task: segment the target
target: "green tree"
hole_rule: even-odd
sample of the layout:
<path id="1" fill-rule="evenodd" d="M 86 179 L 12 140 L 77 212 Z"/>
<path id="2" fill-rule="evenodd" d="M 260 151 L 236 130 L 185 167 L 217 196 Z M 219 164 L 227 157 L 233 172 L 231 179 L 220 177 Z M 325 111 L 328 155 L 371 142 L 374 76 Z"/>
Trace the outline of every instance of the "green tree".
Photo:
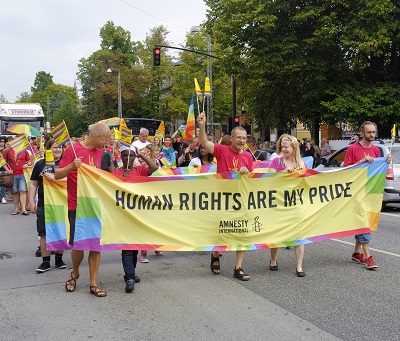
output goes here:
<path id="1" fill-rule="evenodd" d="M 0 94 L 0 103 L 4 103 L 8 102 L 6 97 L 2 94 Z"/>
<path id="2" fill-rule="evenodd" d="M 317 128 L 320 122 L 336 122 L 339 117 L 346 121 L 355 118 L 350 111 L 333 112 L 334 105 L 330 103 L 340 97 L 343 91 L 348 92 L 353 88 L 353 95 L 362 96 L 361 89 L 372 86 L 365 94 L 369 100 L 378 100 L 370 95 L 378 88 L 383 86 L 379 82 L 387 82 L 398 76 L 398 59 L 399 21 L 396 1 L 384 0 L 371 1 L 361 0 L 350 2 L 339 0 L 316 0 L 312 1 L 296 0 L 251 0 L 244 2 L 237 0 L 230 1 L 204 0 L 210 9 L 206 26 L 209 31 L 224 50 L 223 64 L 226 71 L 230 70 L 237 78 L 240 95 L 254 114 L 259 125 L 285 128 L 294 126 L 298 119 Z M 381 114 L 384 120 L 392 120 L 391 109 L 398 106 L 392 102 Z M 370 112 L 362 120 L 377 118 Z M 398 93 L 395 88 L 389 93 Z"/>
<path id="3" fill-rule="evenodd" d="M 24 103 L 28 103 L 32 102 L 31 98 L 31 94 L 27 92 L 23 92 L 20 94 L 21 95 L 17 97 L 17 101 L 16 102 Z"/>
<path id="4" fill-rule="evenodd" d="M 49 73 L 44 72 L 46 71 L 40 71 L 36 73 L 36 74 L 33 87 L 31 87 L 31 92 L 34 93 L 38 92 L 39 91 L 43 91 L 51 84 L 53 84 L 53 76 Z"/>

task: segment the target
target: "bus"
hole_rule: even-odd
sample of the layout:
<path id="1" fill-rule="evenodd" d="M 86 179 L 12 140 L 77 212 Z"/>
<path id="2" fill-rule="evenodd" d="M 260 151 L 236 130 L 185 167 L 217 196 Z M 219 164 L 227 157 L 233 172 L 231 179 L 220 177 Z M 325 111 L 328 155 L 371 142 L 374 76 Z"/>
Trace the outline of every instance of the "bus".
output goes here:
<path id="1" fill-rule="evenodd" d="M 28 124 L 35 128 L 39 131 L 43 133 L 44 131 L 44 114 L 40 104 L 36 103 L 0 103 L 0 135 L 16 135 L 6 130 L 16 124 Z"/>
<path id="2" fill-rule="evenodd" d="M 138 136 L 141 128 L 146 128 L 149 132 L 148 140 L 150 140 L 155 137 L 164 138 L 165 132 L 165 128 L 164 121 L 162 120 L 143 118 L 122 118 L 115 117 L 107 119 L 101 120 L 100 122 L 104 123 L 111 128 L 119 129 L 120 127 L 121 120 L 123 120 L 128 128 L 132 130 L 132 136 Z"/>

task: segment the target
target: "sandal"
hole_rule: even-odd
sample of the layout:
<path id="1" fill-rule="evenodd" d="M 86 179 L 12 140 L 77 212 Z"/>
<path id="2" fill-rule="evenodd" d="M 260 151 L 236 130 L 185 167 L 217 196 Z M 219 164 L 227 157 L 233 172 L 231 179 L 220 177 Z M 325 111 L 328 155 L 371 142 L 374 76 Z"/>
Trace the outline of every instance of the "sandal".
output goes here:
<path id="1" fill-rule="evenodd" d="M 213 257 L 213 255 L 211 252 L 211 263 L 210 267 L 213 274 L 217 275 L 220 274 L 220 268 L 219 255 L 217 258 Z"/>
<path id="2" fill-rule="evenodd" d="M 71 273 L 70 278 L 70 279 L 66 281 L 65 288 L 67 292 L 74 292 L 76 288 L 76 282 L 79 277 L 79 273 L 75 278 L 72 271 Z M 68 286 L 70 286 L 73 288 L 68 288 Z"/>
<path id="3" fill-rule="evenodd" d="M 11 215 L 18 215 L 20 213 L 18 211 L 14 211 Z"/>
<path id="4" fill-rule="evenodd" d="M 24 211 L 23 210 L 22 215 L 27 216 L 30 214 L 26 211 Z"/>
<path id="5" fill-rule="evenodd" d="M 90 294 L 92 294 L 96 296 L 97 297 L 106 297 L 107 295 L 106 291 L 97 286 L 90 286 Z"/>
<path id="6" fill-rule="evenodd" d="M 278 271 L 278 265 L 276 261 L 276 265 L 271 265 L 271 261 L 270 260 L 269 269 L 272 271 Z"/>
<path id="7" fill-rule="evenodd" d="M 250 277 L 248 274 L 244 273 L 243 269 L 240 266 L 239 268 L 235 268 L 234 271 L 233 277 L 238 279 L 242 281 L 247 281 L 251 278 Z"/>

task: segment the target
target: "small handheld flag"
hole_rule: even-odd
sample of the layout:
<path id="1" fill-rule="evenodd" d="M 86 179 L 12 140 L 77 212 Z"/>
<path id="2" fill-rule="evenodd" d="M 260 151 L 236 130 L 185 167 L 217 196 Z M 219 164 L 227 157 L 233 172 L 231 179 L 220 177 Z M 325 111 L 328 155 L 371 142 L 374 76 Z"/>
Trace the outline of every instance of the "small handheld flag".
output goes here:
<path id="1" fill-rule="evenodd" d="M 391 143 L 393 144 L 395 142 L 396 134 L 396 124 L 394 124 L 391 130 Z"/>
<path id="2" fill-rule="evenodd" d="M 188 114 L 185 131 L 186 139 L 189 140 L 193 137 L 194 137 L 195 131 L 195 126 L 194 107 L 194 97 L 192 94 L 192 96 L 189 109 Z"/>
<path id="3" fill-rule="evenodd" d="M 27 135 L 22 135 L 18 137 L 17 137 L 11 141 L 10 140 L 10 145 L 15 152 L 17 154 L 29 148 L 30 146 L 29 142 L 26 136 Z"/>
<path id="4" fill-rule="evenodd" d="M 64 146 L 62 145 L 69 141 L 69 135 L 67 127 L 64 120 L 63 121 L 59 123 L 51 129 L 51 134 L 55 140 L 58 146 Z"/>
<path id="5" fill-rule="evenodd" d="M 45 160 L 46 166 L 55 166 L 55 163 L 54 156 L 51 149 L 45 151 Z"/>

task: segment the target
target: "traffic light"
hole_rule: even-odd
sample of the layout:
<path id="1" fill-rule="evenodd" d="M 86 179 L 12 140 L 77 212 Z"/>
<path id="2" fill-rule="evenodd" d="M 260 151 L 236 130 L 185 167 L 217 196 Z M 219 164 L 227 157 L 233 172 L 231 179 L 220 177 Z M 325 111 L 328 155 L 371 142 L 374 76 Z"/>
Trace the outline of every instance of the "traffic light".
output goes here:
<path id="1" fill-rule="evenodd" d="M 236 127 L 240 125 L 239 122 L 240 124 L 240 118 L 236 116 L 235 118 L 234 116 L 234 127 Z"/>
<path id="2" fill-rule="evenodd" d="M 160 66 L 161 58 L 161 49 L 159 47 L 155 47 L 157 48 L 154 48 L 153 53 L 153 60 L 154 66 Z"/>

